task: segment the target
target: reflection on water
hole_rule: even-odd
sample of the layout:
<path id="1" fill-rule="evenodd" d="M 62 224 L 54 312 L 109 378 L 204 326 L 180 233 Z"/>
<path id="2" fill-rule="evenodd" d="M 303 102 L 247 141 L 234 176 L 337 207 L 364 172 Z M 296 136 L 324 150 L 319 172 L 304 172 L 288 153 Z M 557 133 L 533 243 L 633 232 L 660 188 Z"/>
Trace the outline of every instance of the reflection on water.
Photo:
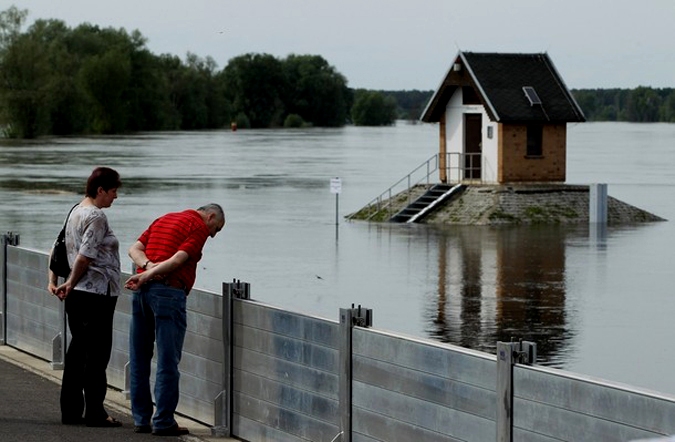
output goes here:
<path id="1" fill-rule="evenodd" d="M 429 306 L 426 331 L 431 338 L 469 348 L 494 353 L 497 341 L 526 340 L 537 342 L 539 362 L 546 365 L 563 366 L 568 342 L 576 335 L 567 321 L 574 322 L 573 313 L 566 308 L 565 267 L 566 263 L 566 241 L 569 236 L 583 234 L 577 229 L 540 226 L 536 227 L 468 228 L 447 228 L 431 234 L 437 247 L 437 280 L 434 304 Z"/>
<path id="2" fill-rule="evenodd" d="M 565 231 L 544 229 L 530 229 L 529 235 L 522 229 L 511 230 L 500 236 L 497 246 L 497 269 L 496 294 L 498 302 L 496 326 L 497 330 L 497 340 L 506 341 L 512 337 L 514 331 L 519 331 L 523 338 L 536 342 L 538 353 L 544 361 L 561 360 L 556 357 L 571 337 L 566 323 L 565 308 L 566 291 L 565 282 Z"/>

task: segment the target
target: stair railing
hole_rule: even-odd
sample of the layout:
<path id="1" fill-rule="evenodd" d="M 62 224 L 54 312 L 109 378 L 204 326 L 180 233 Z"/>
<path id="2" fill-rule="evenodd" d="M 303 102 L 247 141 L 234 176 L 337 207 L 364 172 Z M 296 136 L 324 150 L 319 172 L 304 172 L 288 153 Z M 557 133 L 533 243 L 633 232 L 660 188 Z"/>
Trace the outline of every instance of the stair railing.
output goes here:
<path id="1" fill-rule="evenodd" d="M 410 172 L 368 203 L 365 207 L 369 209 L 369 213 L 365 220 L 369 221 L 374 217 L 380 215 L 382 211 L 386 209 L 387 219 L 393 217 L 393 196 L 405 193 L 408 206 L 412 201 L 413 188 L 423 183 L 430 185 L 430 176 L 440 169 L 440 154 L 435 154 Z M 464 153 L 450 152 L 446 154 L 445 169 L 448 183 L 459 183 L 467 181 L 482 182 L 481 176 L 481 168 L 477 167 L 481 160 L 481 153 Z M 349 216 L 348 219 L 354 219 L 360 211 Z"/>
<path id="2" fill-rule="evenodd" d="M 372 209 L 371 212 L 365 220 L 369 220 L 382 211 L 387 210 L 388 217 L 392 217 L 392 196 L 405 192 L 409 205 L 412 197 L 412 189 L 416 186 L 423 183 L 430 184 L 430 176 L 439 169 L 439 154 L 435 154 L 427 160 L 418 166 L 405 176 L 392 185 L 378 196 L 369 202 L 366 206 Z"/>

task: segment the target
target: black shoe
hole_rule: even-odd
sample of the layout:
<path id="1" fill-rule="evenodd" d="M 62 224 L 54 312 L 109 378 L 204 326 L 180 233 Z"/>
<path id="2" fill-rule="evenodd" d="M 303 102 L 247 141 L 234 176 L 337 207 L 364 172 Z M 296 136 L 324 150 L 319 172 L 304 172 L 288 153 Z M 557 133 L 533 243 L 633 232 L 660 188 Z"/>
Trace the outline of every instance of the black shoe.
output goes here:
<path id="1" fill-rule="evenodd" d="M 134 426 L 134 432 L 137 433 L 152 433 L 152 427 L 149 425 L 136 425 L 138 426 Z"/>
<path id="2" fill-rule="evenodd" d="M 164 429 L 156 429 L 152 431 L 152 434 L 156 436 L 176 436 L 185 435 L 189 434 L 189 430 L 187 428 L 178 426 L 177 423 L 172 426 Z"/>
<path id="3" fill-rule="evenodd" d="M 85 424 L 85 420 L 84 418 L 80 416 L 81 417 L 73 417 L 75 418 L 69 417 L 70 418 L 63 417 L 62 420 L 62 424 L 65 425 L 81 425 Z"/>
<path id="4" fill-rule="evenodd" d="M 89 427 L 121 427 L 123 424 L 119 421 L 111 417 L 102 420 L 90 422 L 86 422 L 86 426 Z"/>

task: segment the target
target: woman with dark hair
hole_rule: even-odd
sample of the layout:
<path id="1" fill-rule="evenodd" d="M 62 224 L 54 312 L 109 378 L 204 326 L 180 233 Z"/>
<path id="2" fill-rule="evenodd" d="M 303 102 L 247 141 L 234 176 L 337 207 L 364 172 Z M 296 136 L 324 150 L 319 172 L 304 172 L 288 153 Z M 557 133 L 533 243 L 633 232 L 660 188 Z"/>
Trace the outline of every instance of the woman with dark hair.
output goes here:
<path id="1" fill-rule="evenodd" d="M 68 425 L 85 424 L 92 427 L 120 427 L 122 423 L 109 416 L 103 405 L 107 390 L 106 370 L 111 355 L 114 311 L 120 291 L 120 268 L 119 243 L 108 223 L 107 218 L 102 209 L 110 207 L 117 196 L 117 190 L 121 185 L 120 175 L 109 167 L 97 167 L 87 180 L 84 198 L 72 211 L 66 223 L 65 240 L 71 272 L 63 284 L 57 286 L 57 276 L 49 271 L 49 292 L 65 301 L 65 308 L 72 337 L 66 355 L 60 396 L 62 423 Z"/>

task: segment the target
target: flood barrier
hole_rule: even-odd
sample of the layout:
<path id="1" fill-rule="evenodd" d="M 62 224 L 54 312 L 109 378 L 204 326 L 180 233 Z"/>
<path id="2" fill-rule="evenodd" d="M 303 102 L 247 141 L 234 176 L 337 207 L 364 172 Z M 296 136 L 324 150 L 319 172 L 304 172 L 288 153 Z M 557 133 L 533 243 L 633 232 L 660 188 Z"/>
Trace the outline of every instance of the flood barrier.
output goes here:
<path id="1" fill-rule="evenodd" d="M 560 370 L 532 365 L 536 360 L 536 344 L 527 342 L 499 342 L 496 356 L 430 340 L 415 338 L 372 328 L 375 311 L 358 305 L 340 309 L 337 322 L 252 301 L 250 284 L 241 281 L 224 282 L 222 294 L 194 289 L 188 299 L 188 329 L 181 366 L 179 413 L 211 426 L 213 435 L 237 437 L 247 441 L 314 442 L 478 441 L 523 442 L 578 441 L 627 441 L 675 434 L 675 397 Z M 9 345 L 46 361 L 54 369 L 62 368 L 68 336 L 62 302 L 46 293 L 48 253 L 20 247 L 18 234 L 3 235 L 0 251 L 0 344 Z M 114 343 L 107 376 L 111 387 L 128 392 L 128 347 L 131 293 L 125 290 L 119 298 L 114 323 Z"/>

